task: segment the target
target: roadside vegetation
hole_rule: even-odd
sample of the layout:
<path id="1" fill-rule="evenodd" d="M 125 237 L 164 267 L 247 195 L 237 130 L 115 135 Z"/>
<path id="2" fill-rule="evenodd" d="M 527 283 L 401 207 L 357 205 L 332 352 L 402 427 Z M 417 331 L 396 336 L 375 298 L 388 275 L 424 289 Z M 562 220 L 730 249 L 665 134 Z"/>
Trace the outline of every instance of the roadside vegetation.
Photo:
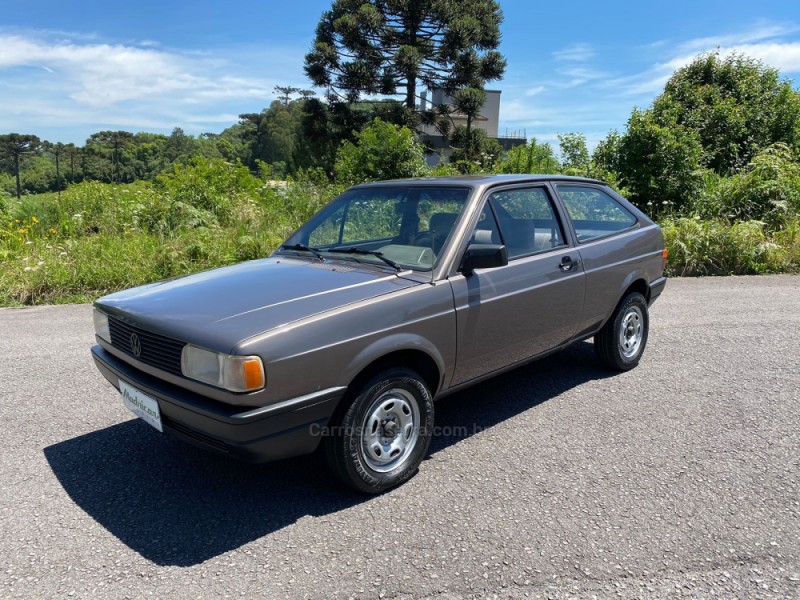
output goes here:
<path id="1" fill-rule="evenodd" d="M 415 122 L 405 103 L 319 100 L 300 90 L 281 88 L 284 97 L 258 115 L 242 115 L 242 122 L 217 136 L 186 137 L 179 129 L 170 136 L 105 131 L 91 137 L 84 148 L 43 143 L 31 136 L 11 134 L 0 137 L 0 306 L 85 301 L 115 290 L 267 255 L 307 218 L 347 186 L 359 182 L 398 177 L 468 173 L 560 173 L 601 178 L 661 223 L 669 252 L 669 275 L 685 276 L 800 272 L 800 94 L 774 70 L 751 58 L 710 53 L 677 71 L 649 109 L 634 109 L 624 133 L 612 132 L 590 154 L 583 134 L 560 134 L 558 149 L 536 140 L 505 153 L 470 129 L 452 132 L 453 160 L 432 169 L 425 166 L 425 149 L 415 134 Z M 464 111 L 481 100 L 480 93 L 464 92 L 460 96 Z M 442 114 L 417 117 L 445 120 Z"/>
<path id="2" fill-rule="evenodd" d="M 118 185 L 89 181 L 73 185 L 60 194 L 41 194 L 10 202 L 0 214 L 0 306 L 88 301 L 112 291 L 267 255 L 300 224 L 344 188 L 316 172 L 300 172 L 289 181 L 277 185 L 265 175 L 254 175 L 246 167 L 216 159 L 196 159 L 188 166 L 177 166 L 154 181 Z"/>

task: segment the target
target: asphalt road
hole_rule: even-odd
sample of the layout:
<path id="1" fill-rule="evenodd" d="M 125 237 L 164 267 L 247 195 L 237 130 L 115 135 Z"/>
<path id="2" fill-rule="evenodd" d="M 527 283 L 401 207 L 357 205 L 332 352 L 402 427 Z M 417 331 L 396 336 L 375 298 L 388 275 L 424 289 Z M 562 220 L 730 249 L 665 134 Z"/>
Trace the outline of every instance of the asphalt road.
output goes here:
<path id="1" fill-rule="evenodd" d="M 126 412 L 118 395 L 95 370 L 88 352 L 93 340 L 90 307 L 70 306 L 0 310 L 0 598 L 244 598 L 579 597 L 667 598 L 676 597 L 800 598 L 800 277 L 673 279 L 653 309 L 650 342 L 640 367 L 620 376 L 600 369 L 587 342 L 437 403 L 437 423 L 453 435 L 437 437 L 416 478 L 381 497 L 356 496 L 338 486 L 314 456 L 255 467 L 234 463 L 167 439 Z"/>

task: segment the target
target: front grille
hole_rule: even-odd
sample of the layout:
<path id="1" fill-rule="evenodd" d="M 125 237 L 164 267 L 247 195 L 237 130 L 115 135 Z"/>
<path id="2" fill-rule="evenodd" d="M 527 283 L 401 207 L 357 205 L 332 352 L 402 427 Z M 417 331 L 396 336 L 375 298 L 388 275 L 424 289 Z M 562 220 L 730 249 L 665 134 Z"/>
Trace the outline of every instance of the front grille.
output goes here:
<path id="1" fill-rule="evenodd" d="M 112 346 L 146 364 L 167 372 L 177 375 L 182 375 L 181 366 L 181 353 L 185 343 L 162 335 L 153 333 L 131 325 L 109 315 L 109 324 Z M 138 338 L 138 346 L 136 346 L 135 338 Z M 134 350 L 139 350 L 139 354 Z"/>

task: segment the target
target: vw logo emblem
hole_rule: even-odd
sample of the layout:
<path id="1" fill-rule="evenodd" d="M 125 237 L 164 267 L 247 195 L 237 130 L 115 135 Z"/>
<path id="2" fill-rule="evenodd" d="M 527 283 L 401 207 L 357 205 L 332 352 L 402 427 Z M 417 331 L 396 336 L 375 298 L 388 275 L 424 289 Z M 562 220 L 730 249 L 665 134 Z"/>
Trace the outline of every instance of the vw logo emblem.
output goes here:
<path id="1" fill-rule="evenodd" d="M 136 333 L 132 333 L 130 337 L 130 343 L 132 352 L 135 357 L 140 357 L 142 350 L 141 342 L 139 337 Z"/>

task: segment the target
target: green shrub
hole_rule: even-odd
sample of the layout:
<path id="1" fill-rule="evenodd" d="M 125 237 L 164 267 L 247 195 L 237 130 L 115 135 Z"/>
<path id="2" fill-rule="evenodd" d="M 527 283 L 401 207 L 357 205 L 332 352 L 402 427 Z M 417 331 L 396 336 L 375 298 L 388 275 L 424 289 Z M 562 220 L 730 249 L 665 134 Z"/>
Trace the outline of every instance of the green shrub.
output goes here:
<path id="1" fill-rule="evenodd" d="M 680 276 L 735 275 L 785 272 L 799 270 L 798 254 L 800 245 L 797 220 L 784 232 L 771 238 L 767 236 L 763 221 L 750 221 L 731 224 L 721 220 L 711 221 L 688 218 L 682 218 L 661 223 L 669 253 L 668 274 Z"/>
<path id="2" fill-rule="evenodd" d="M 776 144 L 763 150 L 739 173 L 731 177 L 722 177 L 712 172 L 705 172 L 703 180 L 703 185 L 694 209 L 695 214 L 705 219 L 723 218 L 729 222 L 745 221 L 754 219 L 764 221 L 770 230 L 778 229 L 800 214 L 800 164 L 791 148 L 783 144 Z"/>
<path id="3" fill-rule="evenodd" d="M 157 180 L 160 187 L 167 195 L 172 209 L 177 212 L 176 221 L 193 227 L 210 225 L 215 221 L 225 225 L 258 218 L 257 200 L 265 183 L 251 174 L 248 168 L 238 163 L 232 163 L 219 159 L 194 158 L 189 165 L 174 164 L 172 172 L 161 174 Z"/>
<path id="4" fill-rule="evenodd" d="M 122 234 L 118 235 L 99 235 L 80 240 L 72 239 L 59 243 L 48 243 L 43 240 L 38 240 L 25 247 L 25 253 L 6 260 L 0 276 L 0 304 L 33 304 L 91 299 L 106 291 L 120 289 L 153 280 L 152 258 L 158 252 L 160 243 L 157 238 L 141 234 Z"/>
<path id="5" fill-rule="evenodd" d="M 245 260 L 265 257 L 316 211 L 343 190 L 341 185 L 329 183 L 324 173 L 317 171 L 301 172 L 294 180 L 278 185 L 265 182 L 236 166 L 217 161 L 206 161 L 179 168 L 155 184 L 140 182 L 128 186 L 86 182 L 71 186 L 60 195 L 46 194 L 3 201 L 9 205 L 0 216 L 0 305 L 31 304 L 90 300 L 112 291 Z M 199 189 L 190 190 L 195 180 Z"/>
<path id="6" fill-rule="evenodd" d="M 156 193 L 151 184 L 144 182 L 117 186 L 91 181 L 87 181 L 69 187 L 60 197 L 54 193 L 25 196 L 20 200 L 10 200 L 8 211 L 12 219 L 23 221 L 36 217 L 44 230 L 56 229 L 63 237 L 77 237 L 102 233 L 116 234 L 143 228 L 148 221 L 163 220 L 167 207 L 163 197 Z"/>
<path id="7" fill-rule="evenodd" d="M 340 182 L 352 184 L 370 181 L 395 179 L 421 176 L 426 170 L 423 148 L 408 128 L 394 125 L 376 118 L 356 135 L 356 143 L 343 142 L 337 153 L 335 167 L 337 178 Z"/>

